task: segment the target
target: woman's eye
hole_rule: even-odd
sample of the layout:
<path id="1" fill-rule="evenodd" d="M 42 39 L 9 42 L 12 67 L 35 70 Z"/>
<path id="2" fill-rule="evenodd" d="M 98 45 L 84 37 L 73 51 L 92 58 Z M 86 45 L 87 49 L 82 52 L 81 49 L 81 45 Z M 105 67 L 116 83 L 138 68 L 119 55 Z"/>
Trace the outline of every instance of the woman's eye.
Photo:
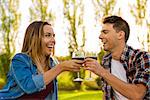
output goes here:
<path id="1" fill-rule="evenodd" d="M 50 36 L 52 35 L 49 34 L 45 35 L 45 37 L 52 37 Z"/>
<path id="2" fill-rule="evenodd" d="M 44 34 L 44 37 L 49 37 L 47 38 L 55 37 L 55 34 L 52 34 L 48 33 L 50 34 Z"/>
<path id="3" fill-rule="evenodd" d="M 47 35 L 47 37 L 50 37 L 52 35 Z"/>

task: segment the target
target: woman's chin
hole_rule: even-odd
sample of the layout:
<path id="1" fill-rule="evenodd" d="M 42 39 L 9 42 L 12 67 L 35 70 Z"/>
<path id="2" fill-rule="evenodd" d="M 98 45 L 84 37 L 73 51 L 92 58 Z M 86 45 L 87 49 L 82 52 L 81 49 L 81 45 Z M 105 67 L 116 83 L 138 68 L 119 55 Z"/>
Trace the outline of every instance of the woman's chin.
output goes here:
<path id="1" fill-rule="evenodd" d="M 52 52 L 48 52 L 47 54 L 46 52 L 46 56 L 51 56 L 52 54 Z"/>

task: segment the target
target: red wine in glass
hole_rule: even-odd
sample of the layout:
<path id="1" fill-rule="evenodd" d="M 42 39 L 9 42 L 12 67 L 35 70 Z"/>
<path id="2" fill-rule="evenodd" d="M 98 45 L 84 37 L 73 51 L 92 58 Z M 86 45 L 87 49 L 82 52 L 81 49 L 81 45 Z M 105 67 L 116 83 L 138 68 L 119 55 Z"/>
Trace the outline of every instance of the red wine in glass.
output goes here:
<path id="1" fill-rule="evenodd" d="M 91 58 L 97 60 L 97 56 L 89 56 L 87 57 L 85 58 Z"/>
<path id="2" fill-rule="evenodd" d="M 72 59 L 77 60 L 84 60 L 86 58 L 82 57 L 72 57 Z"/>

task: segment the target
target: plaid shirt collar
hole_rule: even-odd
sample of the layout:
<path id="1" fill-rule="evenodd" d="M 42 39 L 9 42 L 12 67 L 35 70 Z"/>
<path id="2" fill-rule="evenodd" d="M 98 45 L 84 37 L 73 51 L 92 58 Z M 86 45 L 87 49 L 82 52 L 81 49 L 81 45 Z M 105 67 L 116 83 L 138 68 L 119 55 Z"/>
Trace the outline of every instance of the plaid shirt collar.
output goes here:
<path id="1" fill-rule="evenodd" d="M 133 48 L 127 45 L 126 45 L 121 56 L 120 60 L 123 61 L 129 61 L 129 57 L 134 53 Z"/>
<path id="2" fill-rule="evenodd" d="M 121 61 L 128 61 L 129 60 L 129 56 L 127 55 L 132 55 L 133 54 L 133 50 L 132 47 L 131 47 L 127 45 L 126 45 L 124 49 L 123 48 L 123 52 L 120 58 Z M 112 56 L 110 52 L 109 54 L 105 56 L 103 60 L 106 61 L 110 60 L 111 58 L 112 60 Z"/>

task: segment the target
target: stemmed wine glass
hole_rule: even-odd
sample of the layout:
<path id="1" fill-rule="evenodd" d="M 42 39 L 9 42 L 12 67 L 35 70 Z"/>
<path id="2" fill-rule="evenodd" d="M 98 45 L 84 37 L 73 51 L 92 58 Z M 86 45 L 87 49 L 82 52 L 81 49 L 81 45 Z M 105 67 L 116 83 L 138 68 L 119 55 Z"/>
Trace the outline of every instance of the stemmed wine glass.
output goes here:
<path id="1" fill-rule="evenodd" d="M 82 51 L 75 51 L 74 53 L 73 51 L 72 58 L 72 59 L 79 60 L 84 60 L 84 52 Z M 77 72 L 77 78 L 74 79 L 74 81 L 79 82 L 79 81 L 83 81 L 82 77 L 81 79 L 80 76 L 80 72 Z"/>
<path id="2" fill-rule="evenodd" d="M 86 58 L 91 58 L 97 60 L 97 53 L 92 53 L 86 52 L 85 55 Z M 89 71 L 89 75 L 88 78 L 84 79 L 88 81 L 93 81 L 94 79 L 92 77 L 92 73 L 93 72 Z"/>

